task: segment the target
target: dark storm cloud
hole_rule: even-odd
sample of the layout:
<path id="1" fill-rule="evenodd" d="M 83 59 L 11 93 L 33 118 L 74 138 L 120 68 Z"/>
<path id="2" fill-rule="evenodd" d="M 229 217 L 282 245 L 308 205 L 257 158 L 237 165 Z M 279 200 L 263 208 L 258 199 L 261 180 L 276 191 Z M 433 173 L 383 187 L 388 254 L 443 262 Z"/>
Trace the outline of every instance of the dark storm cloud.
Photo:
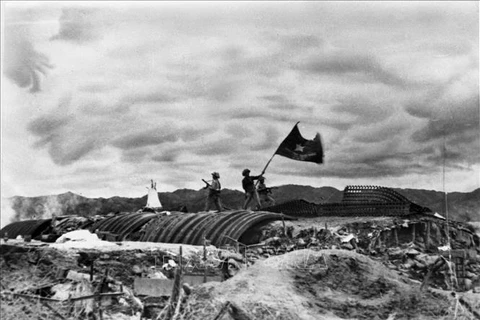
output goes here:
<path id="1" fill-rule="evenodd" d="M 70 123 L 73 119 L 66 117 L 59 117 L 43 116 L 34 120 L 29 123 L 27 129 L 32 133 L 40 137 L 47 137 L 50 135 L 58 132 Z"/>
<path id="2" fill-rule="evenodd" d="M 304 71 L 310 74 L 344 76 L 348 76 L 355 80 L 362 82 L 369 81 L 376 81 L 388 85 L 402 87 L 407 84 L 405 80 L 393 72 L 386 69 L 372 56 L 358 54 L 336 53 L 338 54 L 320 55 L 310 59 L 304 63 L 295 64 L 294 67 L 299 70 Z"/>
<path id="3" fill-rule="evenodd" d="M 465 160 L 465 155 L 460 152 L 451 150 L 450 148 L 443 149 L 443 147 L 439 145 L 438 147 L 429 149 L 429 150 L 424 152 L 425 154 L 425 162 L 428 166 L 439 167 L 443 166 L 445 164 L 446 167 L 450 167 L 462 168 L 456 164 L 461 163 Z"/>
<path id="4" fill-rule="evenodd" d="M 4 28 L 4 37 L 5 39 L 3 61 L 3 73 L 18 86 L 24 88 L 29 88 L 29 91 L 33 93 L 40 91 L 41 75 L 46 75 L 49 69 L 54 68 L 48 57 L 44 54 L 37 51 L 28 37 L 28 33 L 23 26 L 9 26 Z"/>
<path id="5" fill-rule="evenodd" d="M 455 137 L 467 135 L 471 132 L 480 132 L 480 115 L 479 98 L 477 94 L 465 100 L 458 101 L 455 103 L 447 101 L 437 101 L 436 109 L 434 106 L 427 106 L 421 114 L 424 117 L 429 117 L 427 124 L 422 128 L 416 131 L 412 136 L 414 141 L 421 142 L 436 140 L 441 137 L 447 136 Z M 407 110 L 411 115 L 418 116 L 420 112 L 415 112 L 409 107 Z"/>
<path id="6" fill-rule="evenodd" d="M 128 134 L 117 138 L 112 140 L 111 144 L 116 147 L 120 149 L 126 150 L 138 148 L 148 146 L 153 146 L 162 144 L 168 142 L 175 142 L 179 139 L 178 135 L 174 132 L 162 132 L 157 129 L 152 130 L 147 130 L 139 133 L 133 134 Z"/>
<path id="7" fill-rule="evenodd" d="M 169 152 L 168 153 L 164 153 L 160 155 L 158 155 L 151 157 L 152 160 L 156 162 L 162 162 L 171 163 L 175 163 L 177 159 L 178 154 L 177 153 Z"/>
<path id="8" fill-rule="evenodd" d="M 217 131 L 217 129 L 213 127 L 187 127 L 189 126 L 179 129 L 177 133 L 180 139 L 184 141 L 195 141 L 201 139 L 205 135 L 213 133 Z"/>
<path id="9" fill-rule="evenodd" d="M 61 16 L 59 20 L 60 24 L 59 33 L 51 38 L 51 40 L 62 40 L 80 43 L 96 40 L 99 36 L 99 32 L 97 29 L 98 25 L 101 21 L 101 17 L 98 13 L 98 9 L 80 8 L 63 8 Z"/>
<path id="10" fill-rule="evenodd" d="M 121 158 L 122 162 L 133 163 L 139 163 L 146 159 L 150 152 L 149 150 L 138 148 L 140 149 L 124 150 L 122 153 Z"/>
<path id="11" fill-rule="evenodd" d="M 280 39 L 284 46 L 288 48 L 296 50 L 296 49 L 300 49 L 300 50 L 309 48 L 313 48 L 322 46 L 324 42 L 323 40 L 313 35 L 298 35 L 296 36 L 286 36 Z"/>
<path id="12" fill-rule="evenodd" d="M 97 144 L 95 140 L 91 138 L 85 139 L 72 144 L 66 143 L 63 141 L 63 137 L 55 136 L 53 140 L 50 141 L 49 153 L 52 159 L 56 164 L 65 166 L 73 163 L 79 160 L 88 154 L 96 148 Z"/>
<path id="13" fill-rule="evenodd" d="M 54 115 L 50 114 L 45 116 L 40 117 L 30 122 L 27 127 L 28 131 L 37 136 L 39 140 L 33 145 L 37 148 L 47 148 L 50 156 L 53 162 L 59 165 L 68 165 L 82 158 L 96 148 L 97 144 L 96 137 L 92 136 L 79 138 L 71 135 L 72 131 L 70 128 L 74 121 L 72 117 Z"/>
<path id="14" fill-rule="evenodd" d="M 144 93 L 136 93 L 129 96 L 123 97 L 122 102 L 130 104 L 151 103 L 167 103 L 176 102 L 178 99 L 170 95 L 159 92 L 148 92 Z"/>
<path id="15" fill-rule="evenodd" d="M 268 95 L 262 96 L 259 98 L 266 100 L 270 102 L 277 103 L 284 103 L 288 101 L 288 99 L 283 95 L 278 94 L 276 95 Z"/>

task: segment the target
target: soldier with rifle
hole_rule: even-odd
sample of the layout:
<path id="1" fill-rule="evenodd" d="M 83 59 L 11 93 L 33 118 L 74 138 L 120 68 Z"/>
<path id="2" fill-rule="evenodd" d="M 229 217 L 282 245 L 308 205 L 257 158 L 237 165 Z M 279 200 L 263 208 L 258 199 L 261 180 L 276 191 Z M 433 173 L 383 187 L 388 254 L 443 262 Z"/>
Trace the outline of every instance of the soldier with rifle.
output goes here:
<path id="1" fill-rule="evenodd" d="M 253 199 L 256 205 L 255 209 L 257 210 L 261 208 L 261 206 L 259 198 L 254 182 L 254 180 L 258 180 L 263 174 L 263 172 L 261 175 L 257 176 L 250 176 L 250 170 L 248 169 L 244 169 L 242 173 L 244 177 L 242 181 L 242 186 L 245 192 L 245 200 L 244 204 L 243 209 L 247 209 L 249 204 Z"/>
<path id="2" fill-rule="evenodd" d="M 257 191 L 259 195 L 260 199 L 261 202 L 265 203 L 269 206 L 273 206 L 275 204 L 275 200 L 274 199 L 271 195 L 272 195 L 272 188 L 268 188 L 265 184 L 265 180 L 266 178 L 262 176 L 261 175 L 258 179 L 259 183 L 257 187 Z"/>
<path id="3" fill-rule="evenodd" d="M 210 203 L 213 201 L 216 207 L 218 213 L 222 211 L 222 206 L 220 198 L 221 186 L 220 182 L 219 180 L 220 176 L 218 172 L 213 172 L 212 175 L 212 182 L 210 183 L 202 179 L 206 184 L 206 187 L 203 189 L 208 189 L 208 194 L 206 199 L 205 210 L 207 213 L 210 209 Z"/>

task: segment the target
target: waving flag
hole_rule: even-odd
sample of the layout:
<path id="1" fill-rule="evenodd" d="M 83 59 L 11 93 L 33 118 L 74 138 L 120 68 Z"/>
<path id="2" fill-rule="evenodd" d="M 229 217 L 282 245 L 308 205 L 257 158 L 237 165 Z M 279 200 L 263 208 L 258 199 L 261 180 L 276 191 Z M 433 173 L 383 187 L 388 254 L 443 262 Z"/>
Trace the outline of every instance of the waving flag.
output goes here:
<path id="1" fill-rule="evenodd" d="M 323 163 L 323 149 L 319 133 L 318 132 L 313 140 L 308 140 L 302 137 L 297 126 L 298 122 L 297 123 L 287 137 L 283 141 L 280 145 L 275 153 L 276 154 L 295 160 L 312 162 L 319 163 Z"/>

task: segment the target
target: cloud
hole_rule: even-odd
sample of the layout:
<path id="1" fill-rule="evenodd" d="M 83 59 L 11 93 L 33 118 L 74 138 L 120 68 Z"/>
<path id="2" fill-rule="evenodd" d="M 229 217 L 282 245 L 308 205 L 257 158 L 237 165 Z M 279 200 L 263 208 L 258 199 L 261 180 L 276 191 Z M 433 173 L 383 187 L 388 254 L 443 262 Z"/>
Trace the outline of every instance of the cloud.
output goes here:
<path id="1" fill-rule="evenodd" d="M 331 107 L 332 111 L 339 114 L 343 114 L 350 117 L 353 125 L 363 125 L 367 123 L 377 123 L 383 121 L 394 114 L 395 110 L 391 107 L 382 105 L 382 101 L 374 101 L 366 96 L 352 96 L 341 100 L 339 103 Z"/>
<path id="2" fill-rule="evenodd" d="M 234 154 L 237 150 L 238 141 L 234 138 L 228 138 L 219 138 L 213 141 L 208 141 L 204 142 L 201 146 L 197 146 L 191 147 L 190 151 L 197 155 L 202 156 L 225 155 L 229 155 Z"/>
<path id="3" fill-rule="evenodd" d="M 179 138 L 177 134 L 172 129 L 168 130 L 151 129 L 132 134 L 129 133 L 115 139 L 110 143 L 114 146 L 120 149 L 126 150 L 140 148 L 138 147 L 152 146 L 159 145 L 168 142 L 176 142 Z"/>
<path id="4" fill-rule="evenodd" d="M 284 36 L 281 40 L 283 44 L 287 49 L 296 50 L 304 50 L 310 48 L 316 48 L 320 47 L 324 44 L 324 40 L 319 38 L 314 35 L 309 35 L 300 34 L 296 35 L 290 35 Z"/>
<path id="5" fill-rule="evenodd" d="M 102 17 L 98 9 L 86 8 L 62 8 L 62 14 L 59 20 L 60 26 L 59 33 L 50 38 L 53 40 L 61 40 L 70 41 L 78 43 L 83 43 L 99 39 L 100 36 L 98 28 L 103 21 Z"/>
<path id="6" fill-rule="evenodd" d="M 4 68 L 3 73 L 18 86 L 22 88 L 28 88 L 32 94 L 41 90 L 41 75 L 47 75 L 48 70 L 54 68 L 48 57 L 44 54 L 37 51 L 29 37 L 27 28 L 24 26 L 6 26 L 4 30 L 4 36 L 5 40 L 3 62 Z"/>
<path id="7" fill-rule="evenodd" d="M 98 142 L 95 136 L 85 136 L 73 134 L 71 128 L 75 125 L 73 117 L 54 115 L 39 117 L 31 121 L 28 125 L 27 129 L 40 139 L 33 146 L 39 148 L 47 147 L 52 160 L 55 163 L 62 166 L 71 164 L 82 158 L 96 148 Z"/>
<path id="8" fill-rule="evenodd" d="M 42 116 L 30 122 L 28 126 L 28 130 L 35 135 L 42 136 L 47 138 L 59 132 L 72 121 L 72 119 L 64 116 L 55 116 Z"/>
<path id="9" fill-rule="evenodd" d="M 171 95 L 163 93 L 156 91 L 149 92 L 145 92 L 141 93 L 136 92 L 129 95 L 123 98 L 122 102 L 129 104 L 154 103 L 167 103 L 176 102 L 178 99 L 171 96 Z"/>
<path id="10" fill-rule="evenodd" d="M 353 81 L 366 82 L 375 81 L 392 86 L 403 87 L 407 84 L 406 80 L 402 78 L 395 73 L 386 69 L 374 56 L 362 54 L 354 54 L 343 52 L 337 52 L 326 54 L 320 54 L 307 60 L 305 63 L 295 63 L 294 68 L 298 70 L 306 72 L 310 74 L 339 76 L 344 77 L 350 77 Z"/>

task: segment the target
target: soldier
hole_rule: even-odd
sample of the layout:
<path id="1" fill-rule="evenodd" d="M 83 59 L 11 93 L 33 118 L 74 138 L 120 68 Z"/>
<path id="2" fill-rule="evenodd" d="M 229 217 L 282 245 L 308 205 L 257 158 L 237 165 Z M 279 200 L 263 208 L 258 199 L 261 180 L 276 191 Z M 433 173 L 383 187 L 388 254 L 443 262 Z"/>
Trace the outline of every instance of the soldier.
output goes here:
<path id="1" fill-rule="evenodd" d="M 257 187 L 257 191 L 260 198 L 260 201 L 265 203 L 270 206 L 274 206 L 275 202 L 274 198 L 271 196 L 272 192 L 272 188 L 267 188 L 265 184 L 265 180 L 266 178 L 262 176 L 261 175 L 258 179 L 259 183 Z"/>
<path id="2" fill-rule="evenodd" d="M 262 175 L 256 176 L 250 176 L 250 170 L 248 169 L 244 169 L 242 173 L 244 177 L 242 181 L 242 186 L 245 191 L 245 195 L 246 197 L 243 209 L 247 209 L 247 208 L 249 204 L 252 200 L 255 200 L 256 204 L 256 209 L 262 208 L 261 207 L 257 191 L 254 184 L 254 180 L 258 180 L 261 176 Z"/>
<path id="3" fill-rule="evenodd" d="M 205 181 L 208 185 L 204 188 L 209 190 L 209 192 L 206 199 L 205 211 L 209 211 L 210 207 L 210 203 L 213 201 L 216 207 L 217 211 L 217 212 L 221 212 L 222 210 L 221 200 L 220 199 L 221 185 L 219 180 L 220 176 L 218 172 L 213 172 L 212 175 L 212 180 L 211 184 L 210 184 Z"/>

